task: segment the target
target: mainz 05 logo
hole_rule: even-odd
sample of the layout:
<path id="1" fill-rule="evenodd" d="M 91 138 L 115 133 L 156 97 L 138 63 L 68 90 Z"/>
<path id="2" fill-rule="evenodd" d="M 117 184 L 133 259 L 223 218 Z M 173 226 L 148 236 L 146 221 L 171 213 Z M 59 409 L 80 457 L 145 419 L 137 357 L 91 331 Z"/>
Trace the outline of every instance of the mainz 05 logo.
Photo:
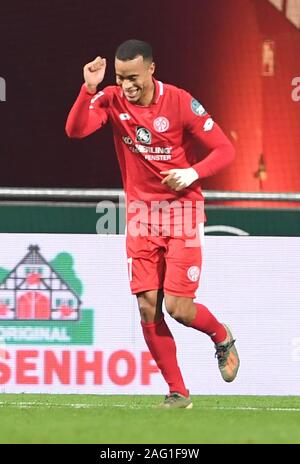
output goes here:
<path id="1" fill-rule="evenodd" d="M 64 252 L 60 253 L 51 261 L 47 261 L 42 255 L 37 245 L 30 245 L 27 253 L 16 265 L 12 270 L 0 268 L 0 339 L 6 344 L 91 344 L 93 339 L 93 310 L 82 308 L 81 296 L 83 291 L 83 286 L 74 269 L 74 258 L 68 253 Z"/>
<path id="2" fill-rule="evenodd" d="M 143 127 L 139 126 L 137 126 L 136 129 L 136 140 L 139 142 L 146 144 L 151 144 L 152 138 L 151 132 L 147 129 Z"/>

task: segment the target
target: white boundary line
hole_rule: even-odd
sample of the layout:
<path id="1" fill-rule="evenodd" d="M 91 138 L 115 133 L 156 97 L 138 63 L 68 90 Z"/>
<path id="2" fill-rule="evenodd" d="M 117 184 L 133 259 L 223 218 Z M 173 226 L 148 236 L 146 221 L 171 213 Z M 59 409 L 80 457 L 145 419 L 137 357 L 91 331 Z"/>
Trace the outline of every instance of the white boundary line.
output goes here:
<path id="1" fill-rule="evenodd" d="M 23 409 L 22 408 L 40 407 L 45 408 L 60 408 L 83 409 L 117 408 L 132 409 L 146 409 L 153 407 L 150 405 L 145 406 L 133 405 L 116 404 L 98 403 L 93 404 L 85 403 L 65 403 L 33 402 L 20 402 L 0 401 L 0 408 L 10 407 Z M 267 407 L 234 407 L 218 406 L 214 407 L 204 406 L 200 406 L 195 409 L 204 410 L 213 410 L 236 411 L 247 411 L 270 412 L 300 412 L 300 408 Z"/>

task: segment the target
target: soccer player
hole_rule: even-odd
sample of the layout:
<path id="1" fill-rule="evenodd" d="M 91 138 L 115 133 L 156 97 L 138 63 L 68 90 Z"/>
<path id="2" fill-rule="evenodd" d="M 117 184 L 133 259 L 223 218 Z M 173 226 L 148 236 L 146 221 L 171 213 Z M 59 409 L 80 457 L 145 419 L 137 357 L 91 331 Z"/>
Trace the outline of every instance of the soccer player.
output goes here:
<path id="1" fill-rule="evenodd" d="M 109 121 L 112 126 L 116 151 L 120 166 L 126 198 L 126 212 L 127 226 L 126 243 L 131 291 L 137 296 L 144 339 L 169 388 L 169 392 L 160 406 L 164 408 L 191 408 L 193 404 L 177 362 L 175 341 L 166 323 L 162 310 L 163 299 L 168 313 L 181 324 L 207 334 L 215 345 L 218 366 L 224 380 L 229 383 L 235 379 L 239 366 L 239 359 L 230 330 L 225 324 L 220 323 L 207 307 L 194 301 L 200 277 L 202 236 L 197 232 L 204 220 L 200 205 L 204 205 L 200 185 L 201 179 L 215 174 L 234 159 L 234 148 L 220 128 L 197 100 L 184 90 L 157 80 L 153 77 L 155 66 L 150 45 L 140 40 L 127 40 L 118 47 L 115 57 L 116 84 L 98 91 L 97 86 L 103 81 L 106 68 L 106 59 L 99 56 L 83 67 L 84 83 L 67 119 L 66 132 L 69 137 L 83 138 L 99 129 Z M 207 150 L 207 155 L 199 161 L 195 156 L 194 141 Z"/>

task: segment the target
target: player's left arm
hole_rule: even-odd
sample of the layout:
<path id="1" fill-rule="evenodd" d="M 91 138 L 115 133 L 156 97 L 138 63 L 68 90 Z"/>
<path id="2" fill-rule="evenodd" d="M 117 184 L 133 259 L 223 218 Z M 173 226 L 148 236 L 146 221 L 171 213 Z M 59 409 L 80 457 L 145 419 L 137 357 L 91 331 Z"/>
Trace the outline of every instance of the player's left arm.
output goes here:
<path id="1" fill-rule="evenodd" d="M 235 150 L 231 142 L 218 125 L 205 110 L 201 104 L 185 91 L 182 91 L 182 96 L 181 100 L 182 106 L 182 113 L 184 129 L 188 131 L 203 146 L 209 150 L 209 154 L 203 159 L 189 168 L 181 169 L 174 169 L 162 172 L 166 176 L 162 182 L 167 184 L 177 192 L 187 187 L 197 180 L 213 175 L 217 173 L 233 161 L 235 154 Z"/>

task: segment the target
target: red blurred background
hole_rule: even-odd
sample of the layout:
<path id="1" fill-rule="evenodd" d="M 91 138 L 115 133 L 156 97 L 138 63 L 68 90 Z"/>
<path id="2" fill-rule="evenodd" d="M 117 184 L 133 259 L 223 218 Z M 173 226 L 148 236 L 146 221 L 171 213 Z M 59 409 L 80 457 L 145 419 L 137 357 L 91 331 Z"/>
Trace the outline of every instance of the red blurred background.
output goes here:
<path id="1" fill-rule="evenodd" d="M 200 100 L 236 146 L 237 156 L 235 162 L 222 173 L 203 182 L 203 188 L 245 191 L 300 191 L 300 103 L 292 100 L 292 79 L 300 74 L 300 29 L 267 0 L 168 0 L 143 2 L 135 0 L 129 2 L 89 0 L 39 1 L 33 0 L 17 3 L 13 0 L 1 6 L 0 29 L 0 76 L 6 79 L 7 91 L 6 101 L 0 103 L 1 130 L 0 148 L 1 152 L 0 186 L 74 187 L 122 187 L 109 126 L 82 141 L 68 140 L 64 132 L 65 119 L 82 83 L 82 66 L 98 55 L 107 57 L 109 64 L 104 86 L 114 82 L 113 58 L 116 47 L 127 38 L 139 38 L 152 43 L 157 67 L 156 78 L 183 87 Z"/>

